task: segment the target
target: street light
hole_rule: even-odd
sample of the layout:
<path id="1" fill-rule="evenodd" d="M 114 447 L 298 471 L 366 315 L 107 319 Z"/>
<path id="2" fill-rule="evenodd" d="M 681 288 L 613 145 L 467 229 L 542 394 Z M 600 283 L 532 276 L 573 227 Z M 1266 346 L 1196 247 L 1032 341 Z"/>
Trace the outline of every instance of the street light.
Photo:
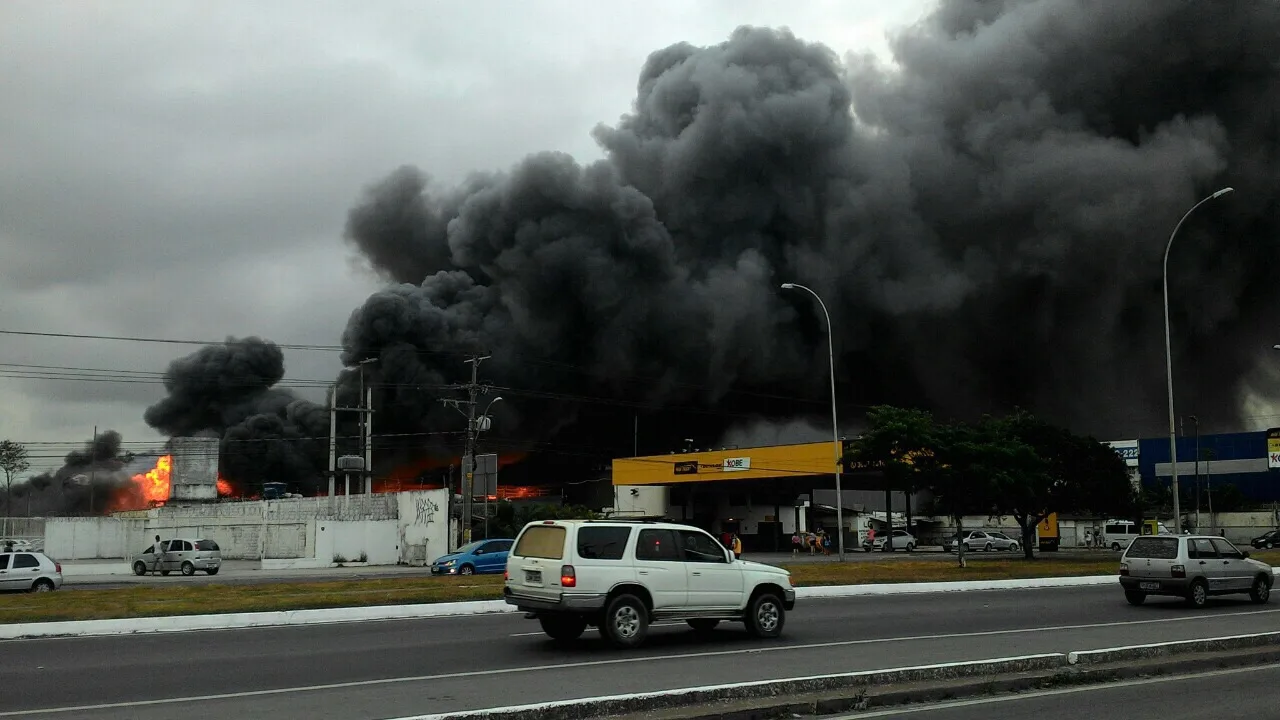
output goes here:
<path id="1" fill-rule="evenodd" d="M 833 427 L 833 443 L 835 451 L 835 476 L 838 554 L 839 562 L 845 562 L 845 554 L 843 516 L 842 511 L 843 501 L 841 483 L 842 448 L 839 438 L 835 385 L 834 348 L 834 330 L 825 304 L 815 291 L 805 286 L 793 283 L 782 283 L 781 289 L 798 289 L 807 292 L 815 298 L 823 311 L 828 330 L 832 419 Z M 891 518 L 885 517 L 892 529 Z"/>
<path id="2" fill-rule="evenodd" d="M 1233 188 L 1226 187 L 1199 201 L 1184 214 L 1175 227 L 1169 238 L 1163 260 L 1163 300 L 1169 421 L 1171 484 L 1174 520 L 1180 535 L 1182 531 L 1177 465 L 1174 395 L 1171 354 L 1168 281 L 1168 259 L 1173 242 L 1183 224 L 1194 211 L 1208 202 L 1233 192 Z"/>

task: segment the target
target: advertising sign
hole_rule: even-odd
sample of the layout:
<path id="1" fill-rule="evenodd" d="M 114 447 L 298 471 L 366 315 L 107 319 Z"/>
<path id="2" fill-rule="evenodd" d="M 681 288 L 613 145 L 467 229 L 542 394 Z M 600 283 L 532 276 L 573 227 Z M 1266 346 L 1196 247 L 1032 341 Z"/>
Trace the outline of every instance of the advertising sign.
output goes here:
<path id="1" fill-rule="evenodd" d="M 723 472 L 733 472 L 750 470 L 751 464 L 749 457 L 740 457 L 738 458 L 726 458 L 723 460 L 722 469 Z"/>
<path id="2" fill-rule="evenodd" d="M 1127 440 L 1123 441 L 1113 441 L 1106 443 L 1117 452 L 1125 462 L 1126 466 L 1135 467 L 1139 466 L 1139 445 L 1137 440 Z"/>
<path id="3" fill-rule="evenodd" d="M 1280 428 L 1275 428 L 1267 430 L 1267 439 L 1268 465 L 1269 469 L 1280 468 Z"/>

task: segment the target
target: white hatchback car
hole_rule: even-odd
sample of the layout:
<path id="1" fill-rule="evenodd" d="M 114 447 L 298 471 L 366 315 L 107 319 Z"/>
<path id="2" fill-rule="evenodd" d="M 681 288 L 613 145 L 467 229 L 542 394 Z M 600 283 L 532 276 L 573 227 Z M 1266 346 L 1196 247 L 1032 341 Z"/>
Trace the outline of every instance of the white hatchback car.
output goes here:
<path id="1" fill-rule="evenodd" d="M 63 577 L 60 563 L 39 552 L 18 552 L 0 552 L 0 591 L 16 591 L 45 592 L 57 590 L 63 586 Z"/>
<path id="2" fill-rule="evenodd" d="M 539 621 L 545 633 L 557 641 L 579 638 L 588 626 L 598 626 L 603 637 L 616 647 L 630 648 L 642 644 L 653 620 L 684 620 L 697 631 L 709 631 L 722 621 L 743 621 L 751 635 L 766 638 L 778 637 L 783 629 L 786 611 L 794 609 L 796 594 L 785 569 L 738 559 L 709 534 L 700 529 L 679 524 L 631 521 L 549 520 L 527 524 L 518 537 L 508 559 L 504 587 L 505 600 Z"/>

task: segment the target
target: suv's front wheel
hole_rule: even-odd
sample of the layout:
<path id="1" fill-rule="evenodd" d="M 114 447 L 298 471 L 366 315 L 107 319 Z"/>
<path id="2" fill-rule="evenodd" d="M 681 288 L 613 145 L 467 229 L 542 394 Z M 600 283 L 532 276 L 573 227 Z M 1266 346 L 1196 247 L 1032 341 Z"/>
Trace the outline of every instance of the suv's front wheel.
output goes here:
<path id="1" fill-rule="evenodd" d="M 749 605 L 745 621 L 746 628 L 751 635 L 760 638 L 775 638 L 779 636 L 785 623 L 785 612 L 782 599 L 772 592 L 763 592 L 755 597 Z"/>
<path id="2" fill-rule="evenodd" d="M 538 619 L 543 630 L 548 636 L 557 641 L 567 641 L 574 640 L 580 637 L 586 629 L 587 623 L 586 619 L 579 616 L 567 615 L 540 615 Z"/>
<path id="3" fill-rule="evenodd" d="M 648 625 L 648 611 L 643 602 L 633 595 L 623 594 L 612 599 L 606 606 L 600 629 L 602 634 L 609 643 L 619 648 L 632 648 L 641 644 L 647 635 Z"/>

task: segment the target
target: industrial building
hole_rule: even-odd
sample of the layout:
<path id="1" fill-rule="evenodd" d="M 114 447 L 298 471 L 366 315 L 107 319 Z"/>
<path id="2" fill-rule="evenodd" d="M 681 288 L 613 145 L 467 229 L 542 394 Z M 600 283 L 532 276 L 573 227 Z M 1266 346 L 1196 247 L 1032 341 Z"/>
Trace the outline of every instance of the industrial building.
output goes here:
<path id="1" fill-rule="evenodd" d="M 667 517 L 694 524 L 716 533 L 738 533 L 747 549 L 759 551 L 786 550 L 791 533 L 836 528 L 835 455 L 832 442 L 821 442 L 613 459 L 614 512 L 621 516 Z M 1183 483 L 1198 483 L 1202 492 L 1233 485 L 1252 506 L 1280 502 L 1280 429 L 1256 432 L 1180 437 L 1177 444 L 1179 477 Z M 856 547 L 869 528 L 886 528 L 886 509 L 891 513 L 893 526 L 908 526 L 925 541 L 931 533 L 945 533 L 946 522 L 932 517 L 931 498 L 926 494 L 886 493 L 881 473 L 873 468 L 843 467 L 842 504 L 846 547 Z M 1168 486 L 1170 478 L 1168 437 L 1112 441 L 1108 443 L 1125 460 L 1134 487 Z"/>

